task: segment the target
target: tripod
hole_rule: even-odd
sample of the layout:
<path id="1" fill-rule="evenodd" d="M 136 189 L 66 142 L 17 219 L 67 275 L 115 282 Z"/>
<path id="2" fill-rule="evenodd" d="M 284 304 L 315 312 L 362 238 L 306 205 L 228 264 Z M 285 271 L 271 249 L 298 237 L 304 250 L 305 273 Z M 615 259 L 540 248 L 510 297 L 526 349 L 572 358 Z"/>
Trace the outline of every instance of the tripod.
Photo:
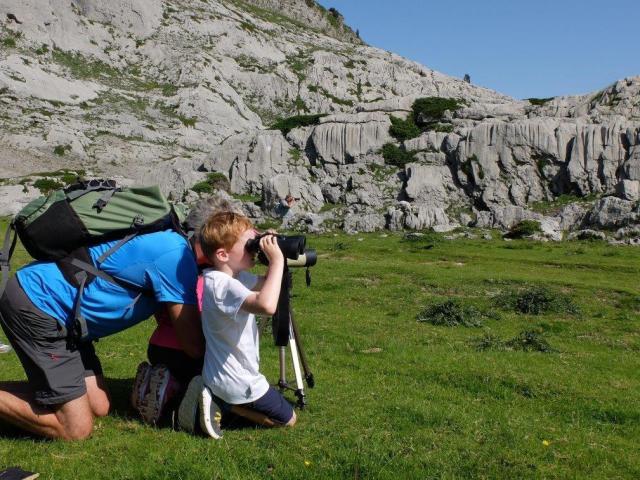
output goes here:
<path id="1" fill-rule="evenodd" d="M 306 357 L 301 343 L 298 329 L 290 305 L 292 282 L 292 276 L 289 268 L 285 266 L 277 310 L 272 319 L 273 333 L 275 342 L 279 349 L 279 369 L 280 376 L 277 385 L 281 391 L 292 390 L 297 398 L 297 406 L 303 410 L 307 404 L 304 389 L 302 372 L 309 388 L 313 388 L 315 384 L 313 375 L 309 369 Z M 295 388 L 290 386 L 286 378 L 286 349 L 288 343 L 290 349 L 296 384 Z M 310 282 L 310 278 L 307 273 L 307 286 Z M 302 364 L 302 370 L 299 365 Z"/>

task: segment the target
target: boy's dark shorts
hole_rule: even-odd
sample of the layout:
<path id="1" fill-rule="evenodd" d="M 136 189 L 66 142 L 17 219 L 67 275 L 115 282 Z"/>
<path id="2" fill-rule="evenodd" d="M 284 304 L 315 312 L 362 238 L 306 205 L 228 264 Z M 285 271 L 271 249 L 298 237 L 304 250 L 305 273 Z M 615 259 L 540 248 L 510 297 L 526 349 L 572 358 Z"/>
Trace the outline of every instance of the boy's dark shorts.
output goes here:
<path id="1" fill-rule="evenodd" d="M 284 425 L 290 421 L 294 413 L 293 408 L 289 402 L 288 403 L 281 393 L 272 386 L 270 386 L 268 391 L 261 397 L 257 400 L 253 402 L 238 405 L 255 411 L 263 414 L 275 422 Z M 218 397 L 214 395 L 213 398 L 222 411 L 223 415 L 228 414 L 233 406 Z"/>
<path id="2" fill-rule="evenodd" d="M 36 403 L 46 406 L 62 404 L 80 397 L 86 393 L 85 377 L 102 374 L 102 368 L 92 343 L 85 342 L 76 347 L 68 343 L 66 331 L 57 320 L 33 306 L 15 276 L 9 280 L 4 293 L 0 299 L 0 324 L 21 362 L 34 393 Z"/>

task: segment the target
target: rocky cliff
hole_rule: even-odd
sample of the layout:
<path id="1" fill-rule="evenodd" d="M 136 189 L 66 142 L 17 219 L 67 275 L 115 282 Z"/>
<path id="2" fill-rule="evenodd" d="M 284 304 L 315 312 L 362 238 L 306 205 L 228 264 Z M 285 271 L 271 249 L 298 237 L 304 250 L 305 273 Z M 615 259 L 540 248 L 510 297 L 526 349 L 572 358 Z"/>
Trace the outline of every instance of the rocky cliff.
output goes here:
<path id="1" fill-rule="evenodd" d="M 271 215 L 278 198 L 290 193 L 299 198 L 292 217 L 298 228 L 340 227 L 349 230 L 452 228 L 465 224 L 506 229 L 525 219 L 539 220 L 548 236 L 558 237 L 560 231 L 585 228 L 632 229 L 640 219 L 640 77 L 624 79 L 593 95 L 519 101 L 447 76 L 394 54 L 364 45 L 336 10 L 326 10 L 311 0 L 115 0 L 107 3 L 97 0 L 4 0 L 0 6 L 0 210 L 12 214 L 28 199 L 73 178 L 76 173 L 117 178 L 123 183 L 157 183 L 175 199 L 191 200 L 215 186 L 226 186 L 258 220 Z M 448 107 L 433 110 L 441 98 Z"/>

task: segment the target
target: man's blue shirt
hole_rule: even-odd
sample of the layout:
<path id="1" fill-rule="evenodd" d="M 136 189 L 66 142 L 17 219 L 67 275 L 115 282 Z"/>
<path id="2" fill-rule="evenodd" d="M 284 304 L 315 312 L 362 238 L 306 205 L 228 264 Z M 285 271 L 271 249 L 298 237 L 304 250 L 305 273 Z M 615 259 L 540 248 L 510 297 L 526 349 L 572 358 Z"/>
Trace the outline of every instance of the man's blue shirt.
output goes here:
<path id="1" fill-rule="evenodd" d="M 134 325 L 150 317 L 157 310 L 159 302 L 167 302 L 197 305 L 195 292 L 198 272 L 195 257 L 186 239 L 175 232 L 171 230 L 136 236 L 107 258 L 100 266 L 101 270 L 130 284 L 138 286 L 151 294 L 144 294 L 135 302 L 140 290 L 127 289 L 97 277 L 84 289 L 81 311 L 86 320 L 90 338 L 95 339 L 115 333 Z M 67 282 L 54 262 L 33 262 L 17 272 L 18 280 L 27 295 L 36 307 L 55 318 L 62 324 L 68 327 L 73 318 L 77 289 Z M 98 257 L 117 242 L 113 241 L 89 248 L 94 264 Z"/>

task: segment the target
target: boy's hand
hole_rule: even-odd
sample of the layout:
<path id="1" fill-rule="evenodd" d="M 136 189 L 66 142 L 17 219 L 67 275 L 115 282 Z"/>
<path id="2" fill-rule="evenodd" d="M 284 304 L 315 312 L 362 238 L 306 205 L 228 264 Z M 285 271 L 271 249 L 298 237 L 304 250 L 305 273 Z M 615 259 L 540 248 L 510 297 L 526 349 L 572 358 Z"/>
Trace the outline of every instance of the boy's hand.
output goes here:
<path id="1" fill-rule="evenodd" d="M 284 257 L 277 242 L 277 237 L 271 234 L 266 235 L 260 239 L 260 248 L 264 253 L 268 260 L 270 265 L 275 262 L 276 263 L 280 262 L 284 263 Z"/>

